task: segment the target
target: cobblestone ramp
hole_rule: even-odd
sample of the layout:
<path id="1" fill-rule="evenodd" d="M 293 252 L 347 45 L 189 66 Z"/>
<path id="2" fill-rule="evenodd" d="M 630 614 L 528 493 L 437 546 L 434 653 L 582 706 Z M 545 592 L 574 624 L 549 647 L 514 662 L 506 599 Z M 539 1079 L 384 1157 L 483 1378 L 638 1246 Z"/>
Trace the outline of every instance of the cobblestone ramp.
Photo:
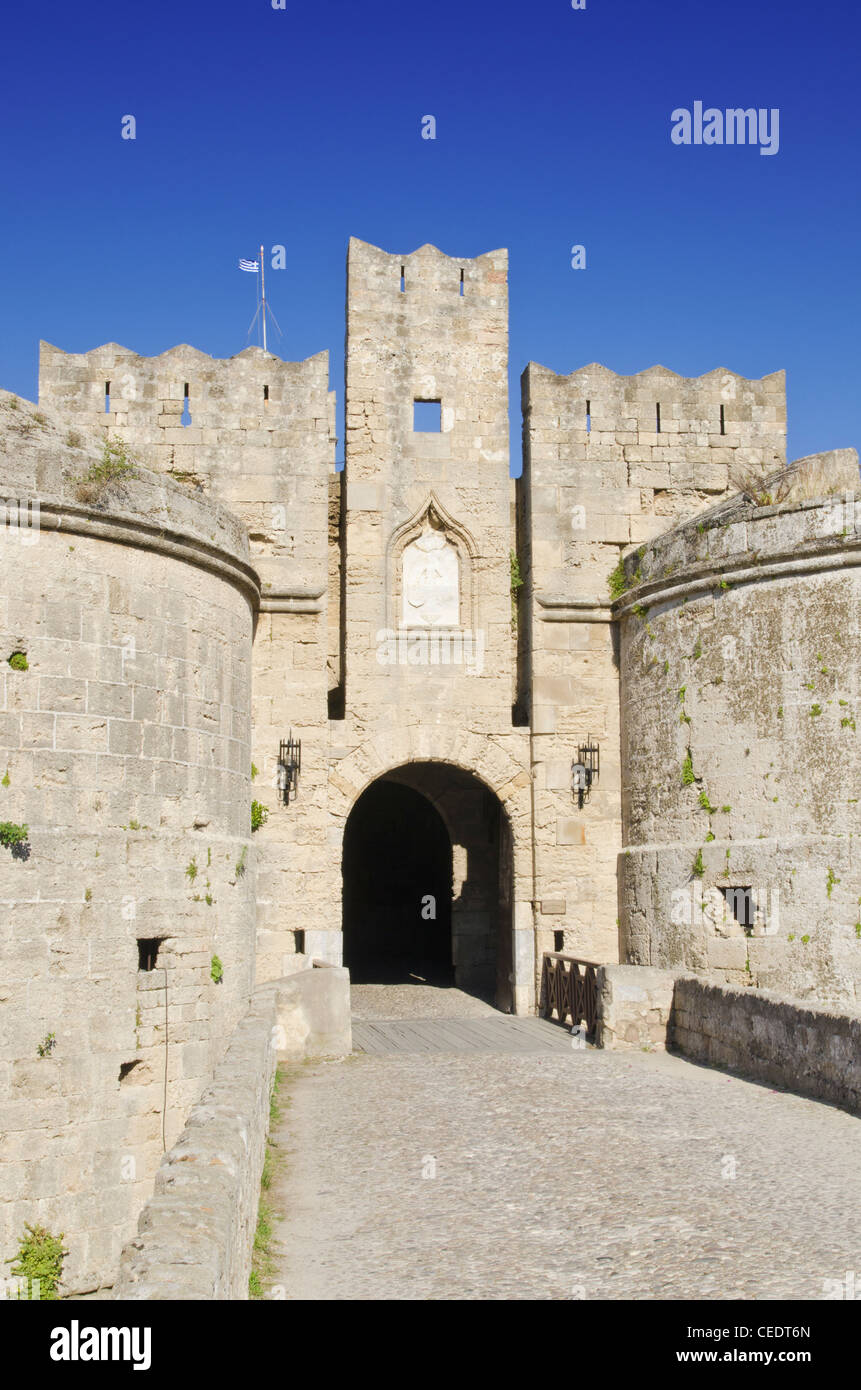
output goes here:
<path id="1" fill-rule="evenodd" d="M 480 1018 L 428 1019 L 381 1021 L 353 1020 L 353 1053 L 381 1054 L 400 1053 L 424 1053 L 459 1054 L 471 1053 L 510 1054 L 571 1052 L 574 1040 L 569 1029 L 540 1018 L 519 1018 L 504 1015 Z"/>
<path id="2" fill-rule="evenodd" d="M 574 1048 L 561 1028 L 559 1050 L 512 1054 L 502 1050 L 517 1037 L 547 1037 L 545 1028 L 518 1030 L 527 1021 L 492 1015 L 467 1022 L 492 1027 L 497 1054 L 398 1050 L 296 1067 L 285 1076 L 283 1114 L 273 1136 L 282 1156 L 268 1197 L 275 1213 L 270 1296 L 296 1300 L 725 1300 L 820 1300 L 860 1265 L 861 1223 L 855 1191 L 861 1156 L 861 1122 L 838 1109 L 698 1066 L 672 1055 Z M 454 1046 L 453 1020 L 403 1019 L 401 1036 Z M 369 1020 L 387 1043 L 393 1037 L 391 1020 Z"/>

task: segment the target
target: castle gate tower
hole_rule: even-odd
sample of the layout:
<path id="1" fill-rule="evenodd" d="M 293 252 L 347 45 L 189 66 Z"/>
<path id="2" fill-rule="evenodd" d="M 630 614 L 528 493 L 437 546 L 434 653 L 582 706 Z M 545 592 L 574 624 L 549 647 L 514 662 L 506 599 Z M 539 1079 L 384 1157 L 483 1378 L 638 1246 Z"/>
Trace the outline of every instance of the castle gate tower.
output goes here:
<path id="1" fill-rule="evenodd" d="M 513 725 L 516 643 L 511 604 L 512 484 L 509 477 L 507 361 L 507 254 L 496 250 L 472 260 L 452 259 L 428 245 L 409 255 L 392 255 L 353 239 L 348 254 L 345 461 L 340 526 L 339 684 L 332 701 L 329 802 L 334 838 L 343 833 L 343 924 L 347 963 L 364 978 L 390 978 L 392 969 L 449 974 L 460 986 L 493 992 L 502 1007 L 528 1008 L 531 1002 L 534 969 L 530 874 L 531 824 L 527 730 Z"/>

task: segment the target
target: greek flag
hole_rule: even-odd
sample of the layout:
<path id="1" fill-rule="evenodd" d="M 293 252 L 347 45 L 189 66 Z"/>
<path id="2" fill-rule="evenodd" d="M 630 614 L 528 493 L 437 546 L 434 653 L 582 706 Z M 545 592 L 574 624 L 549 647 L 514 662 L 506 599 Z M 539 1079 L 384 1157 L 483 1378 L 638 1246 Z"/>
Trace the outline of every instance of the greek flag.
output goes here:
<path id="1" fill-rule="evenodd" d="M 239 266 L 240 270 L 248 272 L 257 273 L 259 270 L 259 261 L 240 258 L 239 261 Z"/>

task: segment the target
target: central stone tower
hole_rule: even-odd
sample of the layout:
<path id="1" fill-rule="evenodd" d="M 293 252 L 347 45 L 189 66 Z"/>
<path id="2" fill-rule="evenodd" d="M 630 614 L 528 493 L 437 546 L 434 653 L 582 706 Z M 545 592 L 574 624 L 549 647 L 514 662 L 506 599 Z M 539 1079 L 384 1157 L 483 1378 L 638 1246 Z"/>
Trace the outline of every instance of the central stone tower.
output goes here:
<path id="1" fill-rule="evenodd" d="M 532 947 L 528 730 L 512 725 L 517 640 L 512 621 L 510 555 L 513 545 L 513 484 L 509 476 L 507 252 L 497 250 L 473 259 L 453 259 L 427 244 L 410 255 L 393 255 L 354 239 L 349 246 L 347 273 L 346 436 L 340 507 L 339 687 L 332 695 L 329 810 L 340 828 L 372 781 L 405 783 L 430 801 L 444 821 L 452 846 L 452 949 L 457 983 L 494 983 L 502 1006 L 525 1007 L 532 988 Z M 382 862 L 367 869 L 384 876 L 392 867 Z M 516 965 L 519 935 L 521 930 L 524 960 Z M 523 999 L 516 1000 L 516 981 L 523 980 Z"/>
<path id="2" fill-rule="evenodd" d="M 507 328 L 507 253 L 499 250 L 472 260 L 456 260 L 427 245 L 408 256 L 392 255 L 353 239 L 348 253 L 345 480 L 344 696 L 346 708 L 364 725 L 389 722 L 396 704 L 399 722 L 410 704 L 415 722 L 438 721 L 454 713 L 484 709 L 496 730 L 504 707 L 511 716 L 513 652 L 510 603 L 511 487 L 508 465 Z"/>

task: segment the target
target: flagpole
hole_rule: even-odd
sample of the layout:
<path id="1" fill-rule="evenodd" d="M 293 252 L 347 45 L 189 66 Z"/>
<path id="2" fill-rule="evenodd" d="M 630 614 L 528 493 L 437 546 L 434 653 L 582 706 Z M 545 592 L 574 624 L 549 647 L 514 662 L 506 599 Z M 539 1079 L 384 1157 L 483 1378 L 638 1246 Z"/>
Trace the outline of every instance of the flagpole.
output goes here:
<path id="1" fill-rule="evenodd" d="M 262 244 L 260 247 L 260 263 L 262 294 L 261 298 L 262 306 L 263 330 L 263 349 L 265 354 L 267 350 L 266 322 L 265 285 L 264 248 Z"/>

